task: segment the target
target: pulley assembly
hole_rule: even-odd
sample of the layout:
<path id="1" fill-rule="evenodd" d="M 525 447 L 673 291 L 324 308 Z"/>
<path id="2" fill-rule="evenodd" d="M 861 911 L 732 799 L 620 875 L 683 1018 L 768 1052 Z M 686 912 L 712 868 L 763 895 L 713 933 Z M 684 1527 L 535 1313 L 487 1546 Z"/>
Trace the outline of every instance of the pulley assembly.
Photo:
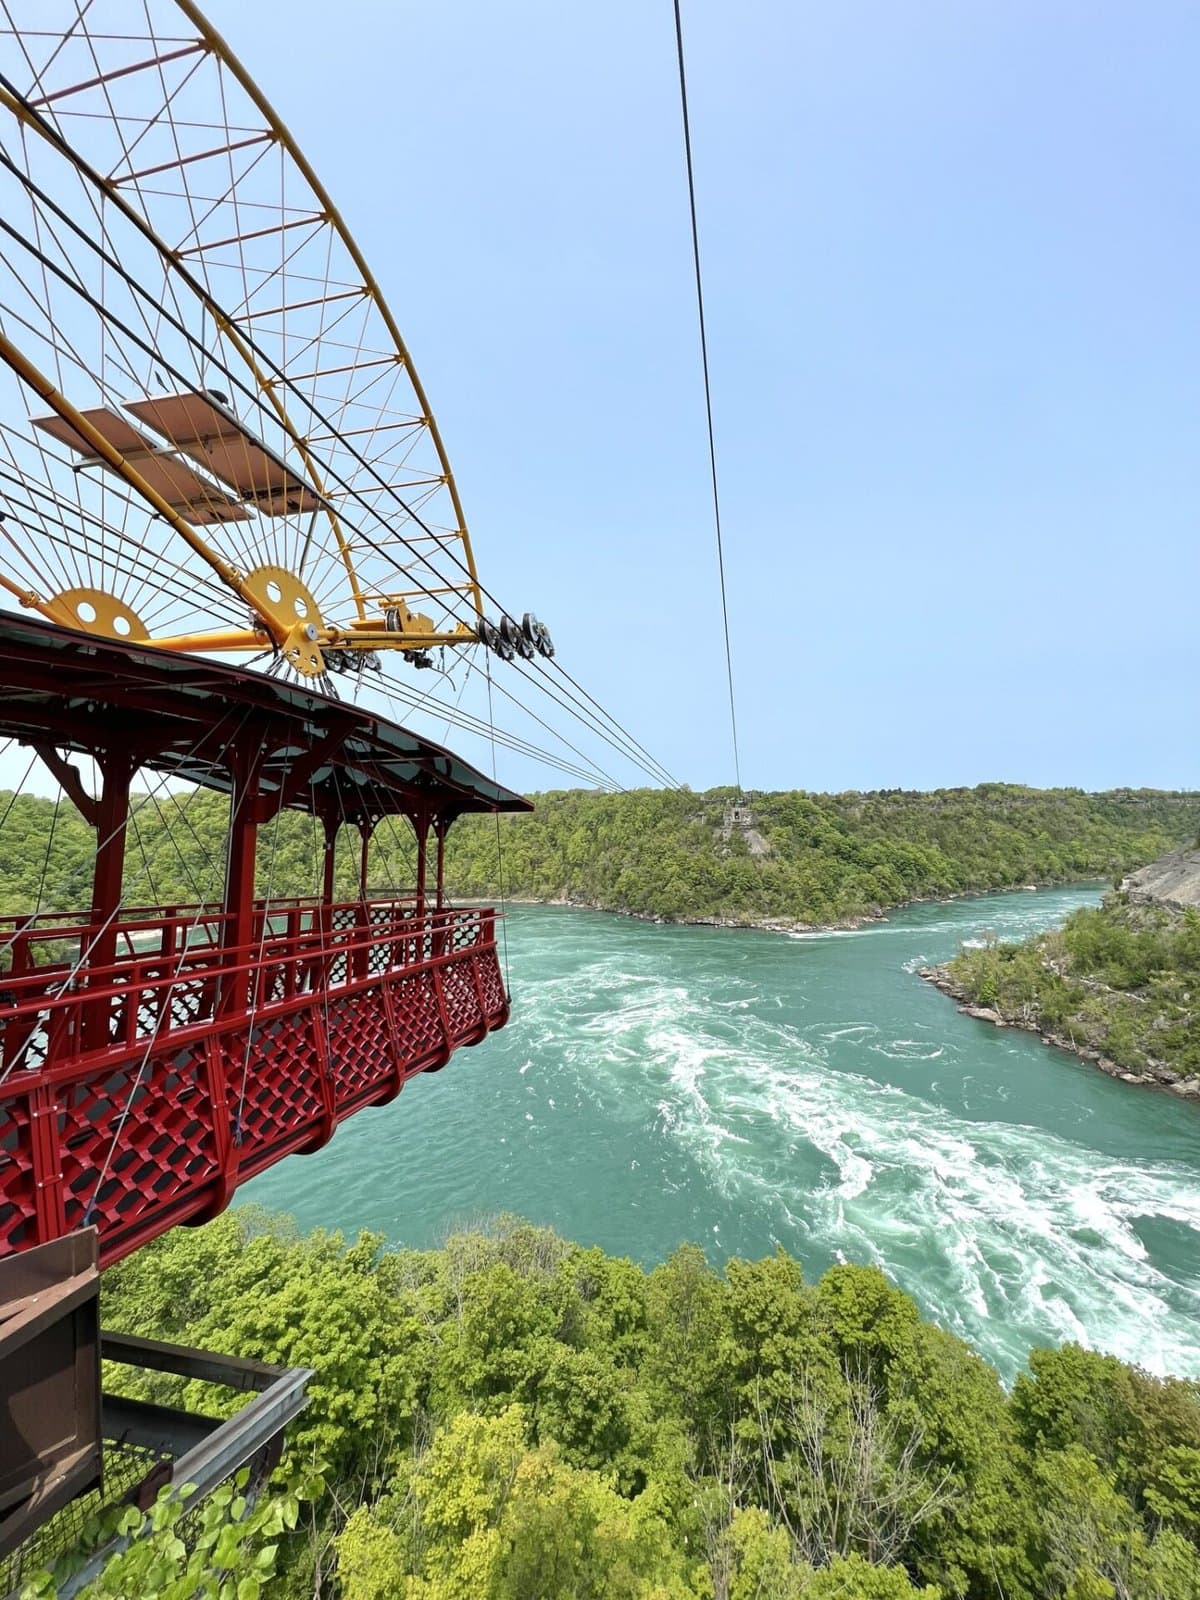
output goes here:
<path id="1" fill-rule="evenodd" d="M 511 661 L 517 656 L 531 661 L 536 654 L 548 659 L 555 657 L 555 650 L 549 630 L 532 612 L 525 612 L 520 625 L 507 615 L 502 616 L 497 626 L 481 616 L 477 625 L 478 639 L 504 661 Z"/>

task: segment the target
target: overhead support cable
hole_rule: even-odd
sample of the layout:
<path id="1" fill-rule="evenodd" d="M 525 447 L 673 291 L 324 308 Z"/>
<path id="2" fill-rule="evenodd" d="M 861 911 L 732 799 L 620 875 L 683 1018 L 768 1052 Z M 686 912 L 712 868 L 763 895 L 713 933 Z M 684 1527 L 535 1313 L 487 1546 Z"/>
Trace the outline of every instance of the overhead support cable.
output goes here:
<path id="1" fill-rule="evenodd" d="M 696 202 L 681 10 L 681 0 L 673 0 L 680 95 L 693 254 L 696 298 L 705 400 L 713 509 L 723 625 L 733 759 L 738 796 L 742 794 L 735 697 L 716 450 Z"/>
<path id="2" fill-rule="evenodd" d="M 462 709 L 427 695 L 419 696 L 395 679 L 377 686 L 380 693 L 391 703 L 404 705 L 409 712 L 423 712 L 432 717 L 445 717 L 449 723 L 465 732 L 487 739 L 494 738 L 497 743 L 592 787 L 611 788 L 618 787 L 608 775 L 592 765 L 583 766 L 565 760 L 512 732 Z M 468 661 L 469 670 L 483 675 L 479 668 Z M 562 738 L 553 729 L 549 729 L 555 738 Z"/>
<path id="3" fill-rule="evenodd" d="M 505 989 L 508 1004 L 512 1004 L 512 993 L 507 940 L 507 910 L 502 833 L 499 808 L 494 811 L 498 887 L 500 902 L 500 922 L 502 942 Z M 493 730 L 495 725 L 491 699 L 492 682 L 490 658 L 485 661 L 488 692 L 488 720 Z M 493 785 L 496 783 L 496 761 L 495 742 L 493 734 L 492 751 Z"/>

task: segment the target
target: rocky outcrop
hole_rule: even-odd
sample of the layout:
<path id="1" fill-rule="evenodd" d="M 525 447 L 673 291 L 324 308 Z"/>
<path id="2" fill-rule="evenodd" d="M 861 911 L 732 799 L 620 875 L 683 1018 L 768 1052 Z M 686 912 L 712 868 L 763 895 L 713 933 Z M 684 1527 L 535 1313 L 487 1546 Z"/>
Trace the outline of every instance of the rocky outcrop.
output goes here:
<path id="1" fill-rule="evenodd" d="M 1130 904 L 1160 907 L 1174 911 L 1200 908 L 1200 847 L 1173 851 L 1133 873 L 1121 882 L 1120 889 L 1127 897 Z"/>
<path id="2" fill-rule="evenodd" d="M 1127 1083 L 1166 1088 L 1184 1098 L 1200 1098 L 1200 1078 L 1181 1074 L 1162 1062 L 1150 1061 L 1145 1072 L 1132 1072 L 1105 1056 L 1099 1049 L 1081 1044 L 1073 1037 L 1057 1033 L 1044 1027 L 1035 1019 L 1005 1013 L 994 1007 L 973 1004 L 967 990 L 954 979 L 945 964 L 916 969 L 918 976 L 958 1003 L 958 1010 L 963 1014 L 999 1027 L 1013 1027 L 1035 1034 L 1043 1041 L 1095 1066 L 1105 1074 Z"/>

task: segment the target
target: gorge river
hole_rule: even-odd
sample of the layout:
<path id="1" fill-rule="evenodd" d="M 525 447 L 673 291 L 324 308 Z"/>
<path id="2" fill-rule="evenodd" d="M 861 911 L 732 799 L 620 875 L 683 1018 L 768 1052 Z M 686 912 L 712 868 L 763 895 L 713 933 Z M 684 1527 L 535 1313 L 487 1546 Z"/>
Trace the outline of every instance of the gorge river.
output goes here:
<path id="1" fill-rule="evenodd" d="M 241 1191 L 238 1198 L 293 1212 L 302 1227 L 377 1228 L 394 1244 L 433 1245 L 456 1227 L 508 1210 L 651 1266 L 686 1239 L 702 1243 L 713 1261 L 787 1247 L 812 1279 L 836 1260 L 877 1263 L 915 1297 L 924 1313 L 967 1339 L 1011 1378 L 1032 1344 L 1079 1340 L 1159 1371 L 1200 1376 L 1200 1105 L 1117 1082 L 1028 1036 L 966 1018 L 913 973 L 986 931 L 1021 939 L 1099 897 L 1090 887 L 916 906 L 856 932 L 793 936 L 650 925 L 597 913 L 517 907 L 507 923 L 515 1013 L 508 1029 L 456 1057 L 442 1074 L 415 1079 L 394 1104 L 352 1118 L 322 1153 L 292 1158 Z"/>

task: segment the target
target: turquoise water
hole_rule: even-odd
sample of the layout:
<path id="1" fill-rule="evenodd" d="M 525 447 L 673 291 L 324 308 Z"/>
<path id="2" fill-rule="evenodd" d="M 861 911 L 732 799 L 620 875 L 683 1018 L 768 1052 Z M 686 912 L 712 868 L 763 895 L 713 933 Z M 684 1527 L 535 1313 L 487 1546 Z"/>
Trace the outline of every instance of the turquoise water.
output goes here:
<path id="1" fill-rule="evenodd" d="M 1200 1107 L 1167 1094 L 1123 1085 L 1027 1036 L 968 1019 L 913 972 L 987 931 L 1024 938 L 1098 896 L 1079 887 L 914 907 L 860 931 L 796 937 L 650 925 L 594 913 L 518 907 L 508 921 L 514 1009 L 511 1025 L 434 1076 L 415 1079 L 393 1105 L 354 1117 L 318 1155 L 291 1158 L 241 1192 L 241 1197 L 292 1211 L 303 1226 L 380 1229 L 394 1244 L 433 1245 L 454 1227 L 506 1209 L 652 1265 L 686 1239 L 701 1242 L 715 1261 L 787 1247 L 814 1277 L 836 1260 L 878 1263 L 915 1297 L 926 1314 L 968 1339 L 1010 1378 L 1032 1344 L 1076 1339 L 1161 1371 L 1200 1375 Z"/>

